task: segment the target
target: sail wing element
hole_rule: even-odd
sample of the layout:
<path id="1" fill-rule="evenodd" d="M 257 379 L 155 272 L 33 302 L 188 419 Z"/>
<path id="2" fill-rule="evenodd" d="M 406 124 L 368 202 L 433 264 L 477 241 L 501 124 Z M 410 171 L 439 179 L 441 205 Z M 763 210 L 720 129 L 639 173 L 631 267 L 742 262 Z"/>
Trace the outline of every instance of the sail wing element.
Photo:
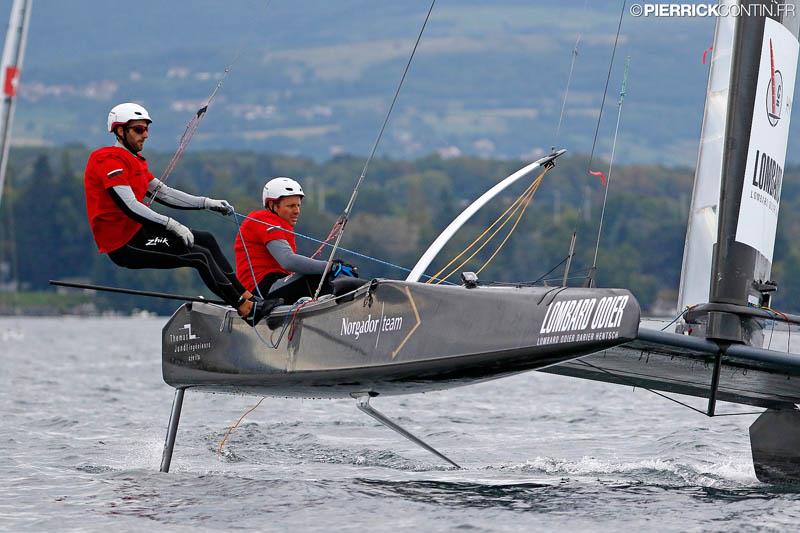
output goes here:
<path id="1" fill-rule="evenodd" d="M 713 247 L 717 239 L 717 220 L 722 168 L 731 68 L 732 51 L 736 26 L 734 17 L 718 17 L 713 44 L 705 105 L 691 205 L 684 252 L 678 303 L 678 311 L 699 303 L 708 302 L 711 275 Z M 736 4 L 736 0 L 725 0 L 723 4 Z"/>

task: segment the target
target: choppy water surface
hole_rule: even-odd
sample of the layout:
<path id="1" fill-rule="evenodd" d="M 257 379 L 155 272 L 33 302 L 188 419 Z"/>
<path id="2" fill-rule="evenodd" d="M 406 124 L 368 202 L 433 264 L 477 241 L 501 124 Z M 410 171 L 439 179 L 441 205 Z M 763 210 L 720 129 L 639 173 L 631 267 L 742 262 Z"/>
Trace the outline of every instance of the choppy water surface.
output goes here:
<path id="1" fill-rule="evenodd" d="M 795 529 L 800 518 L 800 493 L 758 483 L 751 464 L 747 429 L 755 415 L 708 419 L 641 390 L 533 373 L 438 393 L 373 400 L 373 405 L 431 442 L 466 468 L 456 472 L 358 411 L 352 401 L 267 399 L 235 431 L 220 457 L 215 450 L 227 427 L 258 399 L 187 392 L 171 474 L 157 473 L 174 390 L 162 383 L 160 367 L 160 319 L 0 319 L 0 528 L 11 530 L 138 530 L 155 527 L 160 531 L 233 529 L 376 530 L 615 530 Z M 748 408 L 721 403 L 720 411 L 745 412 Z"/>

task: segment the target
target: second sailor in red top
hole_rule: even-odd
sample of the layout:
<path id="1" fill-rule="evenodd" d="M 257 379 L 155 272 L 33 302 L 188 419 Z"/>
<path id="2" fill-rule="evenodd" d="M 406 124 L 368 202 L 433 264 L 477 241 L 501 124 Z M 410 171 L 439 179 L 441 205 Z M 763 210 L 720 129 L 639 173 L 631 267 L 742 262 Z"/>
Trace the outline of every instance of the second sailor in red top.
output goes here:
<path id="1" fill-rule="evenodd" d="M 326 262 L 307 257 L 297 253 L 295 229 L 305 194 L 301 186 L 296 180 L 285 177 L 278 177 L 267 181 L 262 192 L 262 209 L 251 212 L 241 226 L 241 230 L 235 241 L 235 253 L 238 278 L 248 290 L 273 298 L 281 298 L 287 303 L 293 303 L 300 298 L 313 296 L 325 270 Z M 323 285 L 322 293 L 332 292 L 331 279 L 341 276 L 357 277 L 357 270 L 351 265 L 335 260 L 329 277 Z"/>

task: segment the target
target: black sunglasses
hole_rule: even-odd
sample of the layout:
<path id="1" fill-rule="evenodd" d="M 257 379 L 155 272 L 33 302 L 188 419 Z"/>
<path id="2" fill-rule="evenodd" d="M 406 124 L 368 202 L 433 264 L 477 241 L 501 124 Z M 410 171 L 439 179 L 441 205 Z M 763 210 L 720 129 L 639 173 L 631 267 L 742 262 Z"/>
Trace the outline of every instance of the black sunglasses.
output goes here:
<path id="1" fill-rule="evenodd" d="M 140 135 L 148 131 L 149 130 L 149 126 L 141 125 L 135 125 L 133 126 L 129 126 L 128 129 L 129 129 Z"/>

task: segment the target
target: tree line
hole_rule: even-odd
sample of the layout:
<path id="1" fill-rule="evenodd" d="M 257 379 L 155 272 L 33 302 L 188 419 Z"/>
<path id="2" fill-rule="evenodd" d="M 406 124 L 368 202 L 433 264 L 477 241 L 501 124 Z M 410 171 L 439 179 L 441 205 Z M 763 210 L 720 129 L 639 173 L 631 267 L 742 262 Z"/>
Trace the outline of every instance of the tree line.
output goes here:
<path id="1" fill-rule="evenodd" d="M 196 295 L 211 296 L 193 271 L 187 269 L 164 271 L 120 269 L 97 251 L 87 224 L 82 175 L 90 150 L 80 145 L 56 148 L 13 149 L 7 184 L 0 211 L 0 283 L 8 289 L 15 280 L 19 291 L 52 291 L 49 279 L 77 279 L 96 284 Z M 381 260 L 377 262 L 341 250 L 339 257 L 358 265 L 363 277 L 403 278 L 432 240 L 470 201 L 524 164 L 518 161 L 430 156 L 415 160 L 376 159 L 357 198 L 342 244 L 344 248 Z M 676 301 L 693 177 L 692 169 L 628 164 L 614 168 L 597 256 L 597 285 L 631 288 L 645 309 L 670 310 Z M 572 263 L 570 284 L 580 285 L 594 258 L 605 186 L 587 174 L 584 156 L 563 157 L 545 178 L 525 214 L 502 250 L 480 274 L 482 282 L 540 281 L 553 284 L 560 283 L 572 233 L 577 230 L 576 255 Z M 299 178 L 307 194 L 296 231 L 312 239 L 323 240 L 349 198 L 364 161 L 355 156 L 338 156 L 323 162 L 295 156 L 233 151 L 187 152 L 167 183 L 192 193 L 228 199 L 241 214 L 258 208 L 265 179 L 282 175 Z M 787 169 L 772 278 L 780 284 L 774 305 L 787 311 L 796 311 L 800 284 L 793 279 L 791 266 L 800 255 L 800 246 L 792 236 L 800 232 L 798 169 Z M 429 273 L 436 272 L 501 215 L 532 182 L 533 177 L 517 184 L 475 216 L 437 258 Z M 235 220 L 206 212 L 174 211 L 156 204 L 156 209 L 192 227 L 210 230 L 233 260 L 233 243 L 237 230 Z M 175 302 L 98 293 L 95 300 L 99 307 L 126 311 L 135 307 L 167 314 L 175 310 Z M 508 223 L 493 241 L 462 269 L 478 270 L 511 227 Z M 147 161 L 157 177 L 171 154 L 153 152 Z M 312 253 L 319 244 L 304 237 L 297 238 L 300 252 Z"/>

